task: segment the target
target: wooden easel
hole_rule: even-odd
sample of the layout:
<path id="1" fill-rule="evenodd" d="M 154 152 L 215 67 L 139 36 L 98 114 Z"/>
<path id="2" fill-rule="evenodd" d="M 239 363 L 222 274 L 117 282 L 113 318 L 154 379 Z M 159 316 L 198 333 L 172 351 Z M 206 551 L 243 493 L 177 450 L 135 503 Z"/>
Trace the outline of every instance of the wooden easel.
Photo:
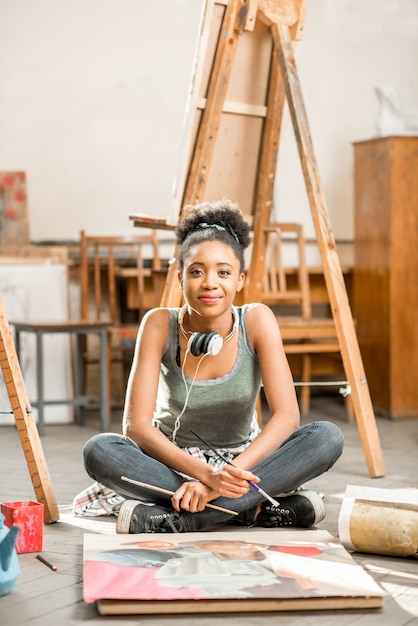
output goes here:
<path id="1" fill-rule="evenodd" d="M 48 524 L 56 521 L 60 518 L 53 488 L 35 421 L 30 413 L 30 405 L 17 356 L 12 336 L 1 299 L 0 300 L 0 365 L 18 432 L 37 501 L 44 505 L 44 522 Z"/>
<path id="2" fill-rule="evenodd" d="M 181 217 L 183 205 L 226 196 L 238 201 L 253 225 L 253 247 L 244 296 L 245 301 L 260 300 L 264 263 L 263 230 L 270 220 L 284 104 L 288 104 L 297 144 L 333 316 L 336 324 L 343 363 L 352 393 L 353 406 L 369 472 L 373 478 L 386 475 L 375 418 L 346 290 L 310 135 L 307 117 L 297 69 L 294 47 L 302 35 L 308 0 L 207 0 L 202 23 L 200 48 L 193 72 L 194 88 L 190 97 L 188 129 L 184 140 L 185 153 L 178 179 L 173 224 L 162 226 L 172 229 Z M 176 264 L 171 263 L 162 300 L 162 306 L 178 306 L 181 301 Z M 240 145 L 232 121 L 235 115 L 242 127 L 245 116 L 249 120 Z M 132 215 L 135 226 L 152 227 L 151 221 Z M 238 60 L 245 63 L 238 77 L 232 72 Z M 224 151 L 232 143 L 233 153 Z M 153 227 L 162 228 L 160 220 Z M 257 85 L 261 96 L 257 101 Z M 252 38 L 255 46 L 250 50 Z M 264 84 L 259 75 L 265 76 Z"/>

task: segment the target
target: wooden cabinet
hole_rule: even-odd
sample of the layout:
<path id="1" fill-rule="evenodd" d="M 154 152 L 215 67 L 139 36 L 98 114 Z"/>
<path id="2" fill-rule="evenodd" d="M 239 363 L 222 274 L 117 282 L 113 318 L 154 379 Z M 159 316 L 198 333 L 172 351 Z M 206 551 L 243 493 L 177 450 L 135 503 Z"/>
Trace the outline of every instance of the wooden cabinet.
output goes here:
<path id="1" fill-rule="evenodd" d="M 374 408 L 376 413 L 394 418 L 418 417 L 418 137 L 398 136 L 380 138 L 354 143 L 355 167 L 355 242 L 353 288 L 353 308 L 359 342 Z"/>

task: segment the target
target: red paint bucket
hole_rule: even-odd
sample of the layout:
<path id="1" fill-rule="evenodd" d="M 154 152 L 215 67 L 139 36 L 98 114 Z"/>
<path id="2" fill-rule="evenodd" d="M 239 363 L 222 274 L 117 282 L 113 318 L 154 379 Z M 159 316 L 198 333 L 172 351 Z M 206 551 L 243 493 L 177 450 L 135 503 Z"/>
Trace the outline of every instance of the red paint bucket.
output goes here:
<path id="1" fill-rule="evenodd" d="M 14 502 L 1 503 L 1 511 L 5 518 L 4 523 L 9 529 L 14 525 L 19 526 L 19 530 L 16 545 L 16 553 L 23 553 L 42 551 L 43 539 L 44 507 L 42 503 L 31 501 L 18 501 Z"/>

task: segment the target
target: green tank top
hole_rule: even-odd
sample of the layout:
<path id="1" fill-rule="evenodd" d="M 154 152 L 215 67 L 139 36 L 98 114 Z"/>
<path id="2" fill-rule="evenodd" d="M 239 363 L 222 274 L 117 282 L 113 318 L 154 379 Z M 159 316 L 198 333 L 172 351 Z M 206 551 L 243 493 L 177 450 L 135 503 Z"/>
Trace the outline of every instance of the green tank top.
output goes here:
<path id="1" fill-rule="evenodd" d="M 190 432 L 190 428 L 216 448 L 235 448 L 246 444 L 249 439 L 255 413 L 255 408 L 261 385 L 261 374 L 257 356 L 249 340 L 245 319 L 246 306 L 238 307 L 239 323 L 238 351 L 236 360 L 231 370 L 225 375 L 215 379 L 197 380 L 192 384 L 192 379 L 186 376 L 184 381 L 181 368 L 176 361 L 178 345 L 178 308 L 169 308 L 169 331 L 160 369 L 159 385 L 154 423 L 171 440 L 175 425 L 176 419 L 182 412 L 188 391 L 190 392 L 186 409 L 180 419 L 180 424 L 175 437 L 176 444 L 180 447 L 201 447 L 201 442 Z"/>

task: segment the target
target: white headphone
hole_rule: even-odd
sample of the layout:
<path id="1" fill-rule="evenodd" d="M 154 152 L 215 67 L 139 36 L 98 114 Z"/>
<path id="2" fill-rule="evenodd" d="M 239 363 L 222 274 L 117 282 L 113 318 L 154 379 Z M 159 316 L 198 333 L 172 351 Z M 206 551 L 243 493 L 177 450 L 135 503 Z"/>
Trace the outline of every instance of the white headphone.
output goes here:
<path id="1" fill-rule="evenodd" d="M 197 356 L 201 354 L 213 355 L 214 356 L 218 354 L 222 348 L 223 344 L 229 341 L 236 332 L 239 325 L 239 317 L 237 309 L 233 304 L 232 306 L 232 311 L 234 319 L 233 327 L 230 333 L 225 338 L 225 342 L 222 337 L 222 336 L 215 332 L 205 333 L 195 332 L 191 334 L 190 338 L 187 337 L 187 333 L 183 326 L 183 322 L 184 316 L 187 310 L 187 303 L 179 310 L 178 321 L 183 336 L 188 340 L 187 349 L 192 355 Z"/>
<path id="2" fill-rule="evenodd" d="M 187 310 L 187 303 L 179 310 L 178 323 L 182 334 L 188 341 L 186 352 L 182 368 L 182 375 L 186 390 L 186 398 L 181 412 L 176 418 L 171 441 L 175 442 L 176 435 L 180 426 L 180 421 L 186 409 L 191 391 L 195 382 L 200 365 L 204 358 L 211 355 L 215 356 L 219 353 L 223 345 L 231 339 L 237 331 L 239 327 L 239 315 L 236 307 L 232 304 L 232 311 L 234 319 L 233 328 L 223 341 L 222 336 L 215 332 L 206 333 L 193 332 L 188 340 L 187 333 L 183 326 L 184 315 Z M 187 384 L 184 372 L 185 363 L 189 352 L 195 356 L 203 355 L 197 365 L 190 387 Z"/>

